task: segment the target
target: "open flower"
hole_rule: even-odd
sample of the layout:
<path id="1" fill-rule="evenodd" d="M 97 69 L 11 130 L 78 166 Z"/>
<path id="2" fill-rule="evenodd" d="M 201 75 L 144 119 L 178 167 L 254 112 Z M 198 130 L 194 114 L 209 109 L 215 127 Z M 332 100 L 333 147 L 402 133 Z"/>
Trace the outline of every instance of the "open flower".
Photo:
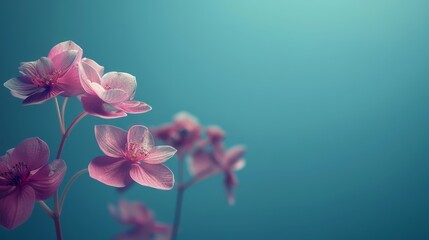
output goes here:
<path id="1" fill-rule="evenodd" d="M 127 113 L 134 114 L 144 113 L 151 110 L 150 106 L 143 102 L 133 100 L 137 85 L 136 78 L 128 73 L 116 72 L 110 72 L 103 75 L 104 68 L 93 61 L 84 59 L 79 65 L 80 80 L 83 87 L 87 94 L 81 97 L 83 107 L 89 114 L 103 118 L 117 118 L 126 116 Z"/>
<path id="2" fill-rule="evenodd" d="M 174 184 L 174 177 L 172 171 L 162 164 L 174 155 L 177 151 L 173 147 L 167 146 L 154 146 L 154 141 L 152 135 L 145 126 L 137 125 L 131 127 L 128 132 L 116 127 L 108 125 L 95 126 L 95 136 L 100 148 L 107 156 L 103 156 L 97 157 L 90 162 L 88 169 L 91 177 L 107 185 L 115 187 L 125 187 L 129 185 L 134 181 L 142 185 L 164 190 L 168 190 L 172 188 Z"/>
<path id="3" fill-rule="evenodd" d="M 216 142 L 214 143 L 210 143 L 210 145 L 203 145 L 196 150 L 189 159 L 189 169 L 192 175 L 193 175 L 199 180 L 201 180 L 217 174 L 224 173 L 224 184 L 226 191 L 229 204 L 233 204 L 235 201 L 233 190 L 238 184 L 235 172 L 243 168 L 245 164 L 243 157 L 246 149 L 242 146 L 236 146 L 231 148 L 226 151 L 224 150 L 222 142 Z M 219 131 L 215 131 L 216 136 L 221 133 Z"/>
<path id="4" fill-rule="evenodd" d="M 50 51 L 47 57 L 42 57 L 38 60 L 30 62 L 21 63 L 19 69 L 21 76 L 9 80 L 4 84 L 11 92 L 13 96 L 23 99 L 23 104 L 40 104 L 58 95 L 69 97 L 85 93 L 80 83 L 77 64 L 81 59 L 83 50 L 78 45 L 71 41 L 65 41 L 54 46 Z"/>
<path id="5" fill-rule="evenodd" d="M 24 223 L 31 215 L 34 205 L 35 200 L 43 200 L 49 198 L 57 189 L 62 181 L 66 171 L 66 166 L 64 160 L 55 160 L 48 165 L 49 151 L 49 146 L 39 138 L 28 138 L 20 143 L 16 148 L 7 151 L 6 155 L 0 157 L 0 225 L 8 229 L 12 229 Z"/>
<path id="6" fill-rule="evenodd" d="M 189 151 L 193 148 L 194 144 L 202 138 L 200 137 L 201 131 L 201 127 L 198 121 L 195 117 L 190 114 L 186 112 L 181 112 L 176 114 L 172 123 L 163 126 L 154 130 L 154 134 L 156 138 L 161 140 L 165 143 L 174 147 L 178 150 L 178 154 L 181 158 Z"/>
<path id="7" fill-rule="evenodd" d="M 119 234 L 114 238 L 117 240 L 159 240 L 164 239 L 166 240 L 170 238 L 171 226 L 156 222 L 154 218 L 154 214 L 143 204 L 139 202 L 122 200 L 118 202 L 118 207 L 112 206 L 114 205 L 109 205 L 110 212 L 115 219 L 122 224 L 132 226 L 130 230 L 124 233 Z"/>

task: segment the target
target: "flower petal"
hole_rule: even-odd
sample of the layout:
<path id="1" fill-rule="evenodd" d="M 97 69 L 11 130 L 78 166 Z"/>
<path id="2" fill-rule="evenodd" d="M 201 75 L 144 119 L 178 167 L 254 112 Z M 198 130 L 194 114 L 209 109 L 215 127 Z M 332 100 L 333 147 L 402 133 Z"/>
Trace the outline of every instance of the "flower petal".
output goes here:
<path id="1" fill-rule="evenodd" d="M 53 47 L 50 51 L 48 55 L 49 58 L 51 59 L 55 57 L 57 55 L 63 52 L 73 50 L 77 51 L 77 59 L 81 59 L 83 54 L 83 52 L 82 48 L 72 41 L 68 40 L 70 41 L 65 41 L 58 44 Z"/>
<path id="2" fill-rule="evenodd" d="M 40 88 L 33 84 L 29 78 L 24 76 L 20 76 L 22 77 L 13 78 L 4 83 L 4 86 L 10 90 L 12 95 L 18 98 L 24 99 L 30 95 L 31 95 L 41 90 L 40 89 Z"/>
<path id="3" fill-rule="evenodd" d="M 127 100 L 129 100 L 133 98 L 135 94 L 137 84 L 135 76 L 132 75 L 127 73 L 121 72 L 109 72 L 104 75 L 101 80 L 101 84 L 104 88 L 111 89 L 118 89 L 124 91 L 127 95 Z"/>
<path id="4" fill-rule="evenodd" d="M 142 125 L 135 125 L 130 128 L 128 132 L 127 141 L 128 145 L 131 144 L 135 144 L 139 147 L 141 147 L 146 150 L 150 151 L 154 145 L 154 140 L 152 135 L 148 129 L 148 128 Z"/>
<path id="5" fill-rule="evenodd" d="M 43 200 L 48 198 L 57 190 L 61 183 L 64 177 L 67 168 L 65 162 L 57 159 L 51 163 L 44 166 L 40 169 L 33 175 L 28 178 L 28 182 L 30 186 L 32 186 L 35 191 L 35 196 L 37 200 Z"/>
<path id="6" fill-rule="evenodd" d="M 50 152 L 48 145 L 44 141 L 37 137 L 29 138 L 22 141 L 12 152 L 10 158 L 13 165 L 17 163 L 22 162 L 26 163 L 30 171 L 35 170 L 46 164 L 48 160 Z"/>
<path id="7" fill-rule="evenodd" d="M 111 213 L 120 223 L 128 225 L 142 226 L 146 224 L 151 224 L 153 221 L 153 215 L 151 211 L 143 204 L 139 202 L 135 201 L 120 200 L 117 208 L 112 205 L 108 206 Z"/>
<path id="8" fill-rule="evenodd" d="M 232 206 L 235 202 L 235 196 L 233 190 L 233 189 L 237 187 L 238 183 L 236 178 L 232 171 L 228 171 L 225 176 L 225 178 L 224 183 L 227 196 L 228 203 Z"/>
<path id="9" fill-rule="evenodd" d="M 174 176 L 170 169 L 165 166 L 161 164 L 156 164 L 154 165 L 150 164 L 146 164 L 133 164 L 130 171 L 130 175 L 132 179 L 141 185 L 163 190 L 169 190 L 173 188 L 174 184 Z"/>
<path id="10" fill-rule="evenodd" d="M 128 116 L 126 115 L 128 114 L 123 111 L 115 110 L 116 109 L 103 101 L 97 96 L 87 95 L 81 97 L 81 100 L 84 110 L 91 115 L 103 118 L 108 119 L 118 118 Z"/>
<path id="11" fill-rule="evenodd" d="M 104 73 L 104 67 L 98 64 L 98 63 L 91 59 L 87 58 L 83 58 L 82 61 L 83 62 L 87 64 L 93 68 L 99 75 L 100 76 L 102 76 Z"/>
<path id="12" fill-rule="evenodd" d="M 91 65 L 86 62 L 82 62 L 78 64 L 78 67 L 81 85 L 86 92 L 92 95 L 96 95 L 95 91 L 91 88 L 93 88 L 91 84 L 92 83 L 96 83 L 100 84 L 101 80 L 100 76 L 97 72 Z"/>
<path id="13" fill-rule="evenodd" d="M 37 71 L 36 66 L 37 61 L 34 61 L 30 62 L 22 62 L 19 67 L 18 69 L 21 74 L 31 79 L 37 77 L 39 77 L 39 75 Z"/>
<path id="14" fill-rule="evenodd" d="M 101 150 L 108 156 L 113 157 L 120 158 L 125 156 L 124 151 L 125 146 L 126 148 L 127 140 L 127 133 L 125 130 L 109 125 L 96 125 L 95 128 L 95 136 L 98 144 Z"/>
<path id="15" fill-rule="evenodd" d="M 53 63 L 50 58 L 45 57 L 41 57 L 40 59 L 36 61 L 36 70 L 40 77 L 43 77 L 48 76 L 55 71 L 55 68 Z"/>
<path id="16" fill-rule="evenodd" d="M 149 164 L 160 164 L 166 161 L 174 155 L 177 151 L 176 149 L 170 146 L 155 146 L 150 150 L 149 155 L 142 161 Z"/>
<path id="17" fill-rule="evenodd" d="M 25 186 L 21 188 L 17 188 L 12 192 L 8 195 L 0 199 L 0 225 L 1 225 L 8 229 L 13 229 L 25 222 L 31 215 L 34 206 L 35 196 L 34 190 L 29 186 Z"/>
<path id="18" fill-rule="evenodd" d="M 75 50 L 71 50 L 69 51 L 65 51 L 61 53 L 60 53 L 52 58 L 52 62 L 55 68 L 55 70 L 59 72 L 61 77 L 73 66 L 74 66 L 77 59 L 77 54 L 79 53 Z"/>
<path id="19" fill-rule="evenodd" d="M 193 176 L 198 176 L 199 179 L 203 179 L 217 173 L 220 173 L 222 170 L 216 162 L 213 155 L 203 150 L 198 150 L 191 156 L 188 163 L 189 163 L 189 170 Z"/>
<path id="20" fill-rule="evenodd" d="M 58 88 L 52 88 L 48 87 L 43 90 L 44 91 L 38 92 L 30 96 L 23 100 L 23 104 L 25 105 L 40 104 L 62 93 L 64 91 Z"/>
<path id="21" fill-rule="evenodd" d="M 91 86 L 94 91 L 104 102 L 109 103 L 119 103 L 124 101 L 129 100 L 128 94 L 123 90 L 119 89 L 112 89 L 106 90 L 102 88 L 102 86 L 96 83 L 91 83 Z"/>
<path id="22" fill-rule="evenodd" d="M 0 199 L 6 196 L 10 193 L 15 190 L 16 187 L 14 186 L 7 185 L 6 181 L 5 180 L 5 179 L 0 178 Z"/>
<path id="23" fill-rule="evenodd" d="M 113 105 L 115 106 L 115 107 L 127 113 L 135 114 L 144 113 L 149 111 L 152 110 L 152 107 L 143 102 L 135 101 L 124 101 Z"/>
<path id="24" fill-rule="evenodd" d="M 61 93 L 61 96 L 67 97 L 71 97 L 86 93 L 82 86 L 80 79 L 78 67 L 76 65 L 71 67 L 69 71 L 59 79 L 58 80 L 58 86 L 65 92 Z"/>
<path id="25" fill-rule="evenodd" d="M 107 185 L 115 187 L 124 187 L 132 183 L 132 180 L 129 173 L 130 169 L 130 162 L 124 159 L 114 158 L 106 156 L 101 156 L 97 157 L 91 161 L 88 167 L 89 174 L 92 178 L 97 180 Z"/>
<path id="26" fill-rule="evenodd" d="M 227 168 L 231 168 L 235 166 L 238 161 L 242 159 L 244 155 L 246 150 L 244 146 L 236 146 L 227 150 L 224 155 L 221 161 L 222 166 L 226 167 Z"/>

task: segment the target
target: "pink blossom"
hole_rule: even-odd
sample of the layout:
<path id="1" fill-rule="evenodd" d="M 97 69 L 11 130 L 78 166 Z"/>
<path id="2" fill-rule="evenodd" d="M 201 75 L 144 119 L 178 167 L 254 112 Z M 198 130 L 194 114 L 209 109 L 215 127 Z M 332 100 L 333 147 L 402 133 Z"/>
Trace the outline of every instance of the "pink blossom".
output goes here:
<path id="1" fill-rule="evenodd" d="M 209 139 L 205 144 L 200 145 L 190 158 L 189 163 L 189 169 L 192 175 L 201 180 L 220 173 L 224 173 L 224 185 L 226 190 L 228 201 L 232 205 L 235 201 L 233 189 L 237 187 L 238 182 L 234 172 L 243 168 L 245 164 L 243 157 L 246 149 L 242 146 L 235 146 L 225 151 L 222 142 L 218 139 L 221 135 L 223 140 L 224 133 L 219 127 L 211 127 L 206 132 Z"/>
<path id="2" fill-rule="evenodd" d="M 174 184 L 174 177 L 170 169 L 162 164 L 174 155 L 177 151 L 173 147 L 167 146 L 154 146 L 154 141 L 152 135 L 145 126 L 137 125 L 131 127 L 128 132 L 116 127 L 108 125 L 95 126 L 95 136 L 100 148 L 107 156 L 103 156 L 97 157 L 90 162 L 88 169 L 91 177 L 107 185 L 115 187 L 125 187 L 129 185 L 134 181 L 142 185 L 164 190 L 168 190 L 172 188 Z"/>
<path id="3" fill-rule="evenodd" d="M 110 72 L 103 75 L 105 69 L 94 61 L 85 59 L 79 64 L 79 70 L 82 87 L 83 87 L 87 95 L 82 96 L 81 99 L 85 111 L 92 115 L 104 118 L 115 118 L 127 116 L 127 113 L 134 114 L 144 113 L 151 110 L 150 106 L 143 102 L 133 100 L 137 85 L 136 78 L 128 73 L 116 72 Z"/>
<path id="4" fill-rule="evenodd" d="M 178 149 L 178 154 L 181 158 L 189 151 L 193 148 L 194 144 L 201 139 L 201 127 L 198 121 L 195 117 L 190 114 L 186 112 L 181 112 L 176 114 L 172 123 L 163 126 L 154 130 L 154 135 L 165 143 L 170 145 Z"/>
<path id="5" fill-rule="evenodd" d="M 78 45 L 71 41 L 65 41 L 54 46 L 50 51 L 47 57 L 42 57 L 38 60 L 30 62 L 21 63 L 19 69 L 21 76 L 9 80 L 3 85 L 10 90 L 12 95 L 23 100 L 23 104 L 40 104 L 58 95 L 69 97 L 78 95 L 84 93 L 79 77 L 77 63 L 81 60 L 83 51 Z"/>
<path id="6" fill-rule="evenodd" d="M 171 227 L 167 225 L 160 223 L 156 222 L 154 218 L 154 214 L 143 204 L 139 202 L 122 200 L 118 202 L 118 207 L 111 205 L 109 207 L 110 212 L 116 220 L 117 219 L 121 224 L 133 226 L 129 231 L 120 234 L 116 236 L 115 240 L 166 240 L 170 238 Z"/>
<path id="7" fill-rule="evenodd" d="M 66 163 L 62 160 L 55 160 L 48 165 L 49 151 L 49 146 L 39 138 L 29 138 L 22 141 L 16 148 L 8 150 L 6 155 L 0 157 L 0 225 L 8 229 L 12 229 L 24 223 L 31 215 L 34 205 L 35 200 L 43 200 L 49 198 L 58 188 L 64 177 L 66 170 Z"/>

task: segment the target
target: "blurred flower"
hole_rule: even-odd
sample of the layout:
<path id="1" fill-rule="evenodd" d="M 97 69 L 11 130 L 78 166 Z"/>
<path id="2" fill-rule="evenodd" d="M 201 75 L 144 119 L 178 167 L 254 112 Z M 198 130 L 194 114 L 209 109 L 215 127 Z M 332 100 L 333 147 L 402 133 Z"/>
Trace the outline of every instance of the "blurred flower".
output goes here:
<path id="1" fill-rule="evenodd" d="M 54 46 L 50 51 L 47 57 L 42 57 L 36 61 L 21 63 L 19 69 L 21 76 L 9 80 L 3 85 L 10 90 L 12 95 L 18 98 L 24 99 L 23 104 L 40 104 L 58 95 L 69 97 L 85 93 L 80 83 L 77 64 L 81 60 L 83 51 L 78 45 L 71 41 L 65 41 Z"/>
<path id="2" fill-rule="evenodd" d="M 144 126 L 136 125 L 131 127 L 128 132 L 116 127 L 108 125 L 100 125 L 95 127 L 95 136 L 100 148 L 107 156 L 103 156 L 97 157 L 90 162 L 88 169 L 91 177 L 107 185 L 115 187 L 125 187 L 129 185 L 134 181 L 142 185 L 164 190 L 168 190 L 172 188 L 174 184 L 174 177 L 170 169 L 162 164 L 174 155 L 177 151 L 173 147 L 167 146 L 154 146 L 154 141 L 152 136 L 148 129 Z"/>
<path id="3" fill-rule="evenodd" d="M 171 226 L 156 222 L 154 218 L 154 214 L 143 204 L 139 202 L 122 200 L 118 202 L 118 207 L 112 206 L 114 205 L 109 205 L 110 212 L 115 219 L 122 224 L 131 226 L 133 228 L 128 231 L 124 233 L 119 234 L 114 238 L 117 240 L 167 240 L 170 238 Z"/>
<path id="4" fill-rule="evenodd" d="M 197 178 L 198 181 L 217 174 L 224 173 L 224 185 L 226 190 L 228 201 L 232 205 L 235 201 L 233 190 L 238 184 L 237 179 L 235 175 L 235 171 L 242 169 L 245 164 L 243 157 L 246 149 L 242 146 L 236 146 L 231 148 L 226 151 L 224 149 L 222 141 L 225 133 L 218 127 L 211 127 L 206 132 L 209 139 L 206 143 L 201 145 L 191 156 L 189 160 L 189 169 L 192 175 Z"/>
<path id="5" fill-rule="evenodd" d="M 66 163 L 62 160 L 55 160 L 48 165 L 49 151 L 49 146 L 39 138 L 29 138 L 22 141 L 16 148 L 8 150 L 6 155 L 0 157 L 0 224 L 8 229 L 12 229 L 24 223 L 31 215 L 34 205 L 35 200 L 43 200 L 49 198 L 57 189 L 62 181 L 66 171 Z"/>
<path id="6" fill-rule="evenodd" d="M 81 99 L 85 111 L 92 115 L 104 118 L 117 118 L 126 116 L 127 113 L 134 114 L 144 113 L 151 110 L 151 107 L 145 103 L 133 100 L 137 85 L 136 78 L 128 73 L 114 72 L 110 72 L 103 75 L 104 69 L 94 61 L 84 59 L 79 65 L 79 72 L 82 86 L 87 94 L 82 96 Z"/>
<path id="7" fill-rule="evenodd" d="M 156 138 L 161 140 L 165 143 L 174 147 L 178 149 L 178 153 L 179 157 L 182 157 L 193 148 L 194 144 L 201 139 L 201 127 L 198 121 L 195 117 L 190 114 L 186 112 L 181 112 L 176 114 L 172 123 L 163 126 L 159 128 L 154 129 L 154 134 Z"/>

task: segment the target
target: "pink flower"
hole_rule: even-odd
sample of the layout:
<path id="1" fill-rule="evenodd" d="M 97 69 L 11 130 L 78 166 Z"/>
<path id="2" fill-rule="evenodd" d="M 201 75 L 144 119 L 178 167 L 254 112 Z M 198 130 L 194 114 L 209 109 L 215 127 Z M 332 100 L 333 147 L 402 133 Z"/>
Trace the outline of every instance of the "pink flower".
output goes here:
<path id="1" fill-rule="evenodd" d="M 137 85 L 135 77 L 127 73 L 115 72 L 110 72 L 103 75 L 104 70 L 105 69 L 93 61 L 84 59 L 79 65 L 79 70 L 82 87 L 83 87 L 87 94 L 81 97 L 81 100 L 85 111 L 92 115 L 104 118 L 115 118 L 127 116 L 127 113 L 134 114 L 144 113 L 151 110 L 150 106 L 143 102 L 133 100 Z"/>
<path id="2" fill-rule="evenodd" d="M 72 41 L 67 41 L 58 44 L 51 49 L 47 57 L 42 57 L 36 61 L 21 63 L 19 69 L 21 76 L 9 80 L 3 85 L 10 90 L 12 95 L 18 98 L 24 99 L 23 104 L 40 104 L 58 95 L 69 97 L 85 93 L 80 83 L 77 64 L 81 59 L 83 50 Z"/>
<path id="3" fill-rule="evenodd" d="M 35 200 L 43 200 L 49 198 L 57 189 L 62 181 L 66 171 L 66 163 L 62 160 L 55 160 L 48 165 L 49 151 L 49 146 L 39 138 L 29 138 L 22 141 L 16 148 L 8 150 L 6 155 L 0 157 L 0 225 L 8 229 L 12 229 L 24 223 L 31 215 L 34 205 Z"/>
<path id="4" fill-rule="evenodd" d="M 107 125 L 95 126 L 95 136 L 100 148 L 107 156 L 103 156 L 97 157 L 90 162 L 88 169 L 91 177 L 107 185 L 115 187 L 125 187 L 129 185 L 134 181 L 142 185 L 164 190 L 168 190 L 172 188 L 174 184 L 174 177 L 170 169 L 162 164 L 174 155 L 177 151 L 173 147 L 167 146 L 154 146 L 154 141 L 152 136 L 148 129 L 144 126 L 136 125 L 131 127 L 128 132 L 116 127 Z"/>
<path id="5" fill-rule="evenodd" d="M 185 112 L 180 113 L 176 114 L 172 123 L 161 127 L 154 130 L 155 137 L 161 140 L 165 143 L 174 147 L 178 150 L 178 154 L 181 158 L 189 151 L 193 148 L 194 144 L 201 139 L 201 127 L 197 119 L 193 116 Z"/>
<path id="6" fill-rule="evenodd" d="M 245 164 L 243 157 L 246 149 L 242 146 L 236 146 L 225 151 L 221 141 L 210 142 L 214 139 L 218 139 L 222 132 L 222 136 L 224 135 L 223 131 L 220 131 L 222 129 L 215 127 L 217 128 L 211 128 L 207 133 L 209 136 L 208 144 L 201 145 L 191 156 L 189 162 L 189 169 L 191 174 L 201 180 L 220 173 L 224 173 L 224 185 L 226 190 L 228 201 L 231 205 L 236 201 L 232 190 L 238 186 L 238 182 L 234 172 L 243 168 Z"/>
<path id="7" fill-rule="evenodd" d="M 120 200 L 117 208 L 111 204 L 109 207 L 110 212 L 116 220 L 122 224 L 132 226 L 132 229 L 124 233 L 117 235 L 115 239 L 118 240 L 159 240 L 163 239 L 168 240 L 170 237 L 171 227 L 169 226 L 155 221 L 153 213 L 143 204 L 139 202 Z"/>

